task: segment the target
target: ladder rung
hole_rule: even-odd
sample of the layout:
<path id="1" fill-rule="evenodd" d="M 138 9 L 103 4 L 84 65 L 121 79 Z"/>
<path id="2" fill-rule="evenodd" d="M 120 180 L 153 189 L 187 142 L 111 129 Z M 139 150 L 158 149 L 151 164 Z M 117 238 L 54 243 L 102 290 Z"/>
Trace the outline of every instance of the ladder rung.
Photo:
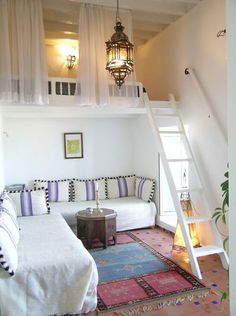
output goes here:
<path id="1" fill-rule="evenodd" d="M 210 245 L 206 246 L 203 246 L 198 248 L 194 248 L 194 252 L 196 257 L 204 256 L 208 255 L 215 254 L 223 253 L 224 251 L 225 250 L 221 247 L 214 245 Z"/>
<path id="2" fill-rule="evenodd" d="M 185 220 L 187 224 L 190 224 L 203 222 L 207 222 L 211 221 L 211 218 L 209 217 L 194 216 L 192 217 L 186 217 Z"/>
<path id="3" fill-rule="evenodd" d="M 149 104 L 150 106 L 153 110 L 160 109 L 172 109 L 172 107 L 170 103 L 168 102 L 170 101 L 157 101 L 149 100 Z"/>
<path id="4" fill-rule="evenodd" d="M 183 189 L 179 189 L 175 190 L 178 192 L 176 193 L 181 193 L 184 192 L 182 193 L 189 192 L 202 191 L 202 189 L 200 188 L 181 188 Z"/>
<path id="5" fill-rule="evenodd" d="M 160 134 L 178 134 L 176 135 L 180 134 L 183 134 L 183 131 L 159 131 Z"/>
<path id="6" fill-rule="evenodd" d="M 166 118 L 171 117 L 179 117 L 175 114 L 154 114 L 155 119 L 156 118 L 160 117 L 164 118 L 162 117 L 168 117 Z"/>
<path id="7" fill-rule="evenodd" d="M 185 162 L 192 161 L 192 159 L 190 158 L 180 158 L 178 159 L 167 159 L 168 162 Z"/>

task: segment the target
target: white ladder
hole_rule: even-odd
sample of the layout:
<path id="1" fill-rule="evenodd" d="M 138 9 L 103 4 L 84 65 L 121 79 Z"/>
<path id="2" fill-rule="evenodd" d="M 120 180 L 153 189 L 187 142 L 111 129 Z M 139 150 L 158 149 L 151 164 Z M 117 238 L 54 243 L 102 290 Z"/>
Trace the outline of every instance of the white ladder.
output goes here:
<path id="1" fill-rule="evenodd" d="M 229 258 L 223 247 L 222 239 L 218 231 L 212 218 L 211 208 L 207 200 L 207 187 L 204 187 L 204 183 L 193 155 L 185 130 L 184 125 L 178 111 L 175 100 L 173 95 L 169 95 L 169 101 L 167 105 L 155 105 L 155 101 L 150 101 L 146 93 L 143 95 L 149 121 L 153 131 L 156 142 L 157 150 L 160 156 L 167 181 L 182 233 L 189 258 L 193 274 L 202 280 L 202 276 L 197 258 L 203 256 L 214 254 L 219 254 L 224 268 L 228 270 Z M 197 192 L 201 194 L 201 201 L 205 202 L 204 214 L 196 214 L 192 217 L 186 217 L 182 209 L 179 195 L 183 192 L 189 193 L 192 201 L 192 193 Z M 175 182 L 171 165 L 174 163 L 186 163 L 188 166 L 188 173 L 196 178 L 199 185 L 189 188 L 179 188 L 177 183 Z M 206 228 L 211 237 L 211 241 L 195 249 L 192 244 L 189 232 L 188 225 L 192 223 L 207 225 Z M 184 157 L 175 157 L 168 158 L 168 154 L 164 143 L 165 137 L 170 134 L 179 136 L 183 143 L 184 153 L 185 151 Z M 174 120 L 174 123 L 166 123 L 163 129 L 163 123 L 159 123 L 165 119 Z"/>

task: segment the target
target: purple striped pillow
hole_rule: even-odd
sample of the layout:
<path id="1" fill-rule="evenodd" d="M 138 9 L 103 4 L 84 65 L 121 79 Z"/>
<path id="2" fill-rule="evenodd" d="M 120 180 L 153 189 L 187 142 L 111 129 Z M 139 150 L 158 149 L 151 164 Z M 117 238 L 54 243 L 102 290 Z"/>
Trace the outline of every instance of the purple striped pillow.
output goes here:
<path id="1" fill-rule="evenodd" d="M 17 246 L 19 239 L 19 230 L 16 221 L 13 221 L 11 215 L 10 217 L 8 213 L 3 210 L 0 214 L 0 266 L 5 270 L 12 276 L 13 276 L 17 267 L 18 263 Z"/>
<path id="2" fill-rule="evenodd" d="M 147 202 L 149 202 L 152 200 L 154 192 L 155 186 L 155 180 L 142 177 L 137 177 L 136 179 L 135 192 L 135 196 Z"/>
<path id="3" fill-rule="evenodd" d="M 12 191 L 8 191 L 9 195 L 14 202 L 15 203 L 17 212 L 17 216 L 29 216 L 45 214 L 50 212 L 49 204 L 48 199 L 48 193 L 47 189 L 36 189 L 38 190 L 34 190 Z"/>
<path id="4" fill-rule="evenodd" d="M 116 198 L 131 196 L 134 196 L 135 194 L 135 176 L 133 175 L 129 176 L 125 176 L 113 177 L 107 178 L 107 194 L 109 199 Z"/>
<path id="5" fill-rule="evenodd" d="M 62 201 L 66 202 L 71 200 L 70 194 L 71 188 L 71 181 L 69 180 L 35 180 L 34 183 L 34 187 L 35 189 L 39 189 L 43 188 L 48 189 L 48 192 L 49 202 L 62 202 Z"/>
<path id="6" fill-rule="evenodd" d="M 97 179 L 89 179 L 85 180 L 73 179 L 72 184 L 72 201 L 86 201 L 95 200 L 96 198 L 96 183 L 98 183 L 98 185 L 99 199 L 103 200 L 106 199 L 106 185 L 105 180 L 104 178 L 101 178 Z"/>

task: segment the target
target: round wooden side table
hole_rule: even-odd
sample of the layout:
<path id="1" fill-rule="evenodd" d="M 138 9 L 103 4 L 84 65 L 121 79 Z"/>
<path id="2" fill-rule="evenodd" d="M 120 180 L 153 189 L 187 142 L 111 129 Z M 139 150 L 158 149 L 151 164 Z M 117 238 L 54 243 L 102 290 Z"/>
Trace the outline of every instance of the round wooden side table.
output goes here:
<path id="1" fill-rule="evenodd" d="M 96 237 L 103 243 L 103 247 L 105 248 L 112 243 L 114 246 L 117 240 L 116 237 L 116 212 L 111 209 L 102 208 L 101 211 L 103 212 L 99 212 L 95 209 L 88 209 L 80 211 L 76 213 L 77 223 L 77 237 L 83 241 L 85 241 L 88 249 L 93 248 L 93 241 Z M 110 237 L 112 237 L 112 241 L 108 241 Z"/>

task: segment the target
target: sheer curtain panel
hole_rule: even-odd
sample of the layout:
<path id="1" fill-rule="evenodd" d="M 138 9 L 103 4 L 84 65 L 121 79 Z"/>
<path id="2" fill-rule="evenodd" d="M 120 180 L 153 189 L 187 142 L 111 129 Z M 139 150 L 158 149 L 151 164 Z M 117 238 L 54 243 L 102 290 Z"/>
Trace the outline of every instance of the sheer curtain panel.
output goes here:
<path id="1" fill-rule="evenodd" d="M 104 13 L 102 7 L 98 7 L 86 4 L 82 4 L 80 9 L 79 22 L 79 55 L 80 57 L 79 70 L 80 91 L 79 104 L 82 105 L 94 106 L 98 105 L 103 106 L 109 104 L 109 95 L 107 75 L 105 68 L 106 64 L 105 46 L 104 17 Z"/>
<path id="2" fill-rule="evenodd" d="M 48 104 L 48 92 L 47 87 L 48 83 L 46 56 L 44 41 L 44 34 L 42 10 L 41 0 L 0 0 L 0 89 L 0 102 L 12 102 L 24 104 Z"/>
<path id="3" fill-rule="evenodd" d="M 105 42 L 109 40 L 114 32 L 116 12 L 111 9 L 107 9 L 101 6 L 96 6 L 88 4 L 82 4 L 80 8 L 79 23 L 79 77 L 78 79 L 80 83 L 79 100 L 79 105 L 90 106 L 105 106 L 110 105 L 109 87 L 115 84 L 114 81 L 106 69 L 106 46 Z M 122 23 L 125 27 L 124 31 L 132 42 L 132 17 L 130 11 L 122 11 L 120 14 Z M 135 106 L 137 91 L 134 72 L 130 77 L 126 79 L 126 83 L 133 86 L 133 90 L 130 89 L 133 98 L 130 98 L 130 103 L 125 100 L 125 106 Z M 123 84 L 118 94 L 122 95 L 122 91 L 126 88 Z M 124 105 L 121 101 L 118 105 Z"/>

